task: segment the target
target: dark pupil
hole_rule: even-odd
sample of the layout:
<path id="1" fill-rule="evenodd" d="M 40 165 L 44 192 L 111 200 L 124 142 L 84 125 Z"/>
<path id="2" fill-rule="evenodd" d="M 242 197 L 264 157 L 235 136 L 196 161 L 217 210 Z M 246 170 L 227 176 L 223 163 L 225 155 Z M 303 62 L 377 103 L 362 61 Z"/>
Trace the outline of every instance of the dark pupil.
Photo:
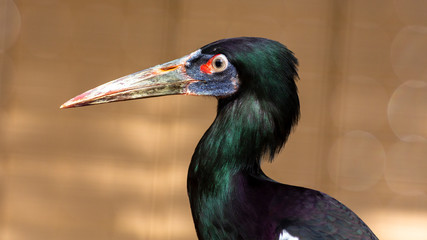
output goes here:
<path id="1" fill-rule="evenodd" d="M 221 59 L 216 59 L 214 62 L 215 67 L 218 68 L 222 67 L 223 63 Z"/>

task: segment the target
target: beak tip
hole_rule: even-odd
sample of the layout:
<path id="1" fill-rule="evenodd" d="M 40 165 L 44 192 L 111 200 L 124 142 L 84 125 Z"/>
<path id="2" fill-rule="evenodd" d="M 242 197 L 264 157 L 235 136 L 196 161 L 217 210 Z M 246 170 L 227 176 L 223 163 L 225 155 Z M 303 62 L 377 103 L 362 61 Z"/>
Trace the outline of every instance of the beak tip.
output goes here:
<path id="1" fill-rule="evenodd" d="M 70 100 L 66 102 L 59 107 L 61 109 L 71 108 L 75 106 L 76 104 L 74 101 Z"/>
<path id="2" fill-rule="evenodd" d="M 72 108 L 76 107 L 83 106 L 90 104 L 91 103 L 86 103 L 88 99 L 88 94 L 89 96 L 90 91 L 88 91 L 75 97 L 67 101 L 60 106 L 60 109 Z"/>

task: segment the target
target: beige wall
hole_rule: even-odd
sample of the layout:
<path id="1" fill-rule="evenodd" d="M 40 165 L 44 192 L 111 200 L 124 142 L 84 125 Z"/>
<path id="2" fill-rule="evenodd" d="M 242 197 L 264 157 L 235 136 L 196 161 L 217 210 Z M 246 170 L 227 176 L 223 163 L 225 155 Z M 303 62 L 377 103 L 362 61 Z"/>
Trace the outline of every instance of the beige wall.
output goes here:
<path id="1" fill-rule="evenodd" d="M 285 149 L 272 164 L 265 163 L 264 168 L 268 175 L 281 182 L 318 189 L 335 197 L 359 214 L 381 239 L 427 239 L 427 34 L 427 2 L 411 0 L 378 1 L 362 0 L 347 1 L 343 0 L 211 1 L 73 0 L 0 0 L 0 240 L 151 239 L 196 239 L 186 192 L 187 167 L 195 145 L 214 118 L 216 101 L 210 98 L 174 96 L 67 110 L 58 110 L 59 105 L 83 91 L 110 80 L 181 56 L 217 39 L 238 36 L 262 36 L 280 41 L 295 52 L 300 61 L 299 89 L 302 106 L 302 118 Z"/>

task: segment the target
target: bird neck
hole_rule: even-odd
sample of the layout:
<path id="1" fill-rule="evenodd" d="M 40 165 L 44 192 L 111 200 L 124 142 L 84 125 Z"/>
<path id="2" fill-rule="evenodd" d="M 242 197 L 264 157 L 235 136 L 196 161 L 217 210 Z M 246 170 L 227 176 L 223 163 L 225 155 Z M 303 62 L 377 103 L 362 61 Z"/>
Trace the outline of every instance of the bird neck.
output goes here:
<path id="1" fill-rule="evenodd" d="M 259 101 L 255 96 L 247 94 L 231 100 L 219 100 L 218 108 L 218 112 L 215 120 L 199 142 L 194 154 L 189 168 L 188 179 L 188 191 L 191 196 L 193 193 L 201 195 L 206 194 L 213 195 L 225 193 L 230 190 L 229 184 L 233 176 L 240 172 L 255 175 L 263 174 L 260 165 L 260 160 L 265 151 L 271 149 L 269 145 L 274 139 L 274 134 L 275 126 L 271 114 L 265 108 L 265 104 Z"/>

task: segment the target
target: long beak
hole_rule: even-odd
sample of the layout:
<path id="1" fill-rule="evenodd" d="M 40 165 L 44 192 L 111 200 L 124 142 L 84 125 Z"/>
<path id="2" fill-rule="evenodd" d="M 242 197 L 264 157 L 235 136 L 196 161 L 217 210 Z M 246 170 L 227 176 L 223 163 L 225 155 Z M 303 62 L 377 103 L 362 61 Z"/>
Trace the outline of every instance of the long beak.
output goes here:
<path id="1" fill-rule="evenodd" d="M 185 66 L 186 61 L 194 55 L 199 54 L 200 50 L 198 50 L 184 57 L 144 70 L 120 78 L 104 84 L 75 97 L 60 106 L 60 108 L 69 108 L 97 104 L 143 98 L 159 96 L 181 94 L 187 94 L 187 85 L 198 80 L 190 78 L 186 73 Z"/>

